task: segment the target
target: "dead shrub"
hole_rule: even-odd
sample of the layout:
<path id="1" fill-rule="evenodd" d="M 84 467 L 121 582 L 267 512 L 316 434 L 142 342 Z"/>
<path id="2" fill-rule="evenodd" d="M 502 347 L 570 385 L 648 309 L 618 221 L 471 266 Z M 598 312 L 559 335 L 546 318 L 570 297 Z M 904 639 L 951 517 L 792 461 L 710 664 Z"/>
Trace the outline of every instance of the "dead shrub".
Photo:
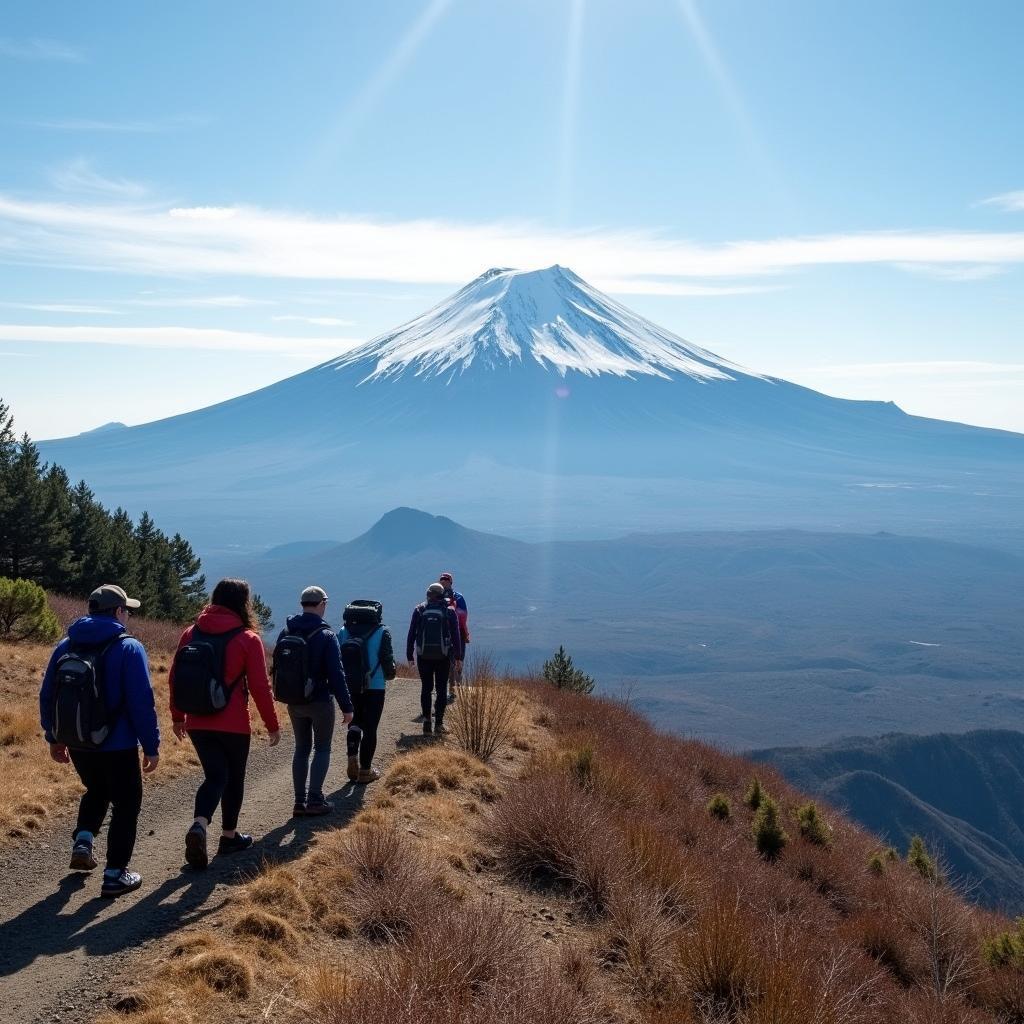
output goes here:
<path id="1" fill-rule="evenodd" d="M 719 900 L 698 917 L 690 933 L 684 939 L 680 948 L 683 974 L 688 988 L 693 994 L 695 1009 L 706 1015 L 716 1013 L 724 1015 L 737 1012 L 749 1000 L 754 988 L 757 952 L 754 945 L 751 923 L 743 917 L 735 901 Z"/>
<path id="2" fill-rule="evenodd" d="M 636 886 L 622 886 L 612 895 L 608 910 L 609 919 L 606 961 L 617 969 L 622 984 L 635 1001 L 656 1005 L 667 1005 L 679 999 L 681 980 L 677 956 L 678 938 L 677 926 L 668 918 L 666 901 L 658 893 Z"/>
<path id="3" fill-rule="evenodd" d="M 252 970 L 245 960 L 237 954 L 225 948 L 216 948 L 192 957 L 179 966 L 178 974 L 188 980 L 198 982 L 217 992 L 224 994 L 233 999 L 244 999 L 249 996 L 253 983 Z"/>
<path id="4" fill-rule="evenodd" d="M 460 687 L 458 700 L 448 713 L 449 728 L 455 741 L 467 751 L 484 762 L 489 761 L 509 744 L 519 725 L 519 693 L 508 682 L 499 678 L 492 660 L 485 656 L 477 655 L 471 661 L 465 685 Z"/>
<path id="5" fill-rule="evenodd" d="M 625 843 L 640 878 L 657 893 L 663 902 L 665 912 L 679 921 L 684 922 L 692 917 L 699 887 L 698 873 L 680 848 L 679 844 L 655 826 L 631 818 L 624 831 Z"/>

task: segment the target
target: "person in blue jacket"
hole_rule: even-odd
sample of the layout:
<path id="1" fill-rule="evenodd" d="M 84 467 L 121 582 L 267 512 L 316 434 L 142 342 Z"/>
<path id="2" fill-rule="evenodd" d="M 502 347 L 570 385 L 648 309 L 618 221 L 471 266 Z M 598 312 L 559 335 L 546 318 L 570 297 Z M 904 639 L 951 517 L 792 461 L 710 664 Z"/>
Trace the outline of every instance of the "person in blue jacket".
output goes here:
<path id="1" fill-rule="evenodd" d="M 127 619 L 141 605 L 117 585 L 105 584 L 93 591 L 88 601 L 88 614 L 70 625 L 67 636 L 56 646 L 45 672 L 40 693 L 40 720 L 52 759 L 60 763 L 72 762 L 86 791 L 82 797 L 72 841 L 71 870 L 91 871 L 98 865 L 92 850 L 109 808 L 111 813 L 101 894 L 113 898 L 139 888 L 142 875 L 130 870 L 143 794 L 142 773 L 155 771 L 159 760 L 160 733 L 145 649 L 138 640 L 126 635 Z M 110 732 L 98 749 L 85 749 L 59 742 L 55 732 L 56 666 L 65 653 L 91 653 L 105 650 L 96 669 L 109 715 Z M 140 744 L 143 752 L 141 770 L 138 751 Z"/>
<path id="2" fill-rule="evenodd" d="M 339 705 L 346 726 L 353 719 L 353 706 L 341 662 L 338 639 L 325 620 L 328 595 L 320 586 L 310 586 L 304 589 L 300 597 L 302 614 L 288 617 L 281 637 L 291 634 L 304 636 L 308 645 L 309 661 L 316 685 L 309 703 L 287 705 L 296 743 L 292 765 L 295 796 L 294 815 L 318 816 L 333 812 L 334 804 L 325 798 L 323 788 L 329 767 L 335 722 L 334 701 Z"/>
<path id="3" fill-rule="evenodd" d="M 397 672 L 391 632 L 382 622 L 383 606 L 378 603 L 372 603 L 373 611 L 367 611 L 368 602 L 364 602 L 361 609 L 347 608 L 343 626 L 338 635 L 339 644 L 344 645 L 350 637 L 358 637 L 364 643 L 369 680 L 353 694 L 355 716 L 347 732 L 348 778 L 357 785 L 366 785 L 378 780 L 381 774 L 371 767 L 377 744 L 377 731 L 382 716 L 386 692 L 386 682 L 395 679 Z"/>

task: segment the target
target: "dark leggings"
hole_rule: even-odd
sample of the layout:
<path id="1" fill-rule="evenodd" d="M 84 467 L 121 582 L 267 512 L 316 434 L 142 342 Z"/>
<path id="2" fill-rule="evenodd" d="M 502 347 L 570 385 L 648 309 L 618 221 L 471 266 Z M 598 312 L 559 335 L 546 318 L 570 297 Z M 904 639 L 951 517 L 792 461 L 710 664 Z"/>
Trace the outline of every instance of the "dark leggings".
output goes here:
<path id="1" fill-rule="evenodd" d="M 347 733 L 347 753 L 350 758 L 358 755 L 361 769 L 367 770 L 371 767 L 377 744 L 377 729 L 382 715 L 386 690 L 366 690 L 353 696 L 354 716 Z"/>
<path id="2" fill-rule="evenodd" d="M 196 795 L 194 815 L 207 820 L 211 825 L 218 803 L 221 807 L 222 829 L 229 832 L 236 829 L 244 795 L 245 772 L 250 743 L 249 734 L 207 730 L 193 730 L 189 735 L 203 768 L 205 778 Z"/>
<path id="3" fill-rule="evenodd" d="M 134 747 L 128 750 L 114 751 L 101 751 L 69 750 L 70 757 L 86 791 L 80 802 L 75 835 L 82 830 L 98 835 L 109 807 L 112 809 L 108 836 L 106 866 L 112 869 L 128 868 L 136 841 L 137 825 L 143 794 L 143 785 L 138 750 Z"/>
<path id="4" fill-rule="evenodd" d="M 442 723 L 448 695 L 448 683 L 451 665 L 449 659 L 435 660 L 427 660 L 420 658 L 416 662 L 421 681 L 421 708 L 424 718 L 429 719 L 431 715 L 432 692 L 437 694 L 434 703 L 434 715 L 438 726 Z"/>

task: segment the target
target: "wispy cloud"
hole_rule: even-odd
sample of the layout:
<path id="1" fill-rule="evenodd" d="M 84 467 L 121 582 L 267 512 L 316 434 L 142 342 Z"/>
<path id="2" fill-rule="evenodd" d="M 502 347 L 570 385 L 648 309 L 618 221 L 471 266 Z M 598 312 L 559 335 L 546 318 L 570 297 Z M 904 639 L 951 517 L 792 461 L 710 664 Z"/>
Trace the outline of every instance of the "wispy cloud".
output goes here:
<path id="1" fill-rule="evenodd" d="M 151 119 L 140 119 L 68 118 L 51 118 L 33 119 L 19 122 L 27 126 L 47 130 L 88 133 L 156 134 L 181 130 L 209 123 L 207 118 L 194 115 L 177 115 L 171 117 Z"/>
<path id="2" fill-rule="evenodd" d="M 50 181 L 61 191 L 71 193 L 85 193 L 129 200 L 143 198 L 148 192 L 148 188 L 141 183 L 124 178 L 113 178 L 102 175 L 96 171 L 89 159 L 78 157 L 52 169 L 50 173 Z"/>
<path id="3" fill-rule="evenodd" d="M 556 230 L 518 222 L 460 223 L 437 220 L 389 221 L 359 217 L 317 217 L 249 207 L 156 207 L 23 200 L 0 193 L 0 258 L 9 263 L 53 265 L 171 275 L 224 275 L 294 279 L 402 282 L 416 284 L 463 283 L 492 266 L 542 267 L 557 263 L 569 266 L 601 288 L 611 284 L 618 293 L 664 291 L 673 286 L 708 285 L 714 278 L 737 288 L 765 283 L 754 280 L 810 267 L 881 264 L 902 268 L 913 267 L 986 268 L 1024 262 L 1024 232 L 882 231 L 701 243 L 650 232 L 603 230 Z"/>
<path id="4" fill-rule="evenodd" d="M 348 337 L 316 338 L 281 336 L 263 333 L 178 326 L 143 327 L 121 327 L 0 324 L 0 341 L 33 343 L 95 344 L 181 350 L 213 350 L 325 357 L 351 349 L 362 340 Z"/>
<path id="5" fill-rule="evenodd" d="M 983 280 L 998 276 L 1006 272 L 1006 267 L 994 264 L 981 263 L 972 265 L 946 265 L 923 263 L 896 263 L 896 267 L 901 270 L 935 279 L 956 282 L 969 282 Z"/>
<path id="6" fill-rule="evenodd" d="M 52 312 L 74 314 L 123 315 L 122 311 L 106 307 L 82 304 L 38 303 L 13 302 L 9 301 L 0 301 L 0 307 L 45 312 Z"/>
<path id="7" fill-rule="evenodd" d="M 0 56 L 24 60 L 54 61 L 79 63 L 84 61 L 84 55 L 79 49 L 57 40 L 42 38 L 20 39 L 0 38 Z"/>
<path id="8" fill-rule="evenodd" d="M 1003 193 L 982 200 L 979 205 L 989 205 L 994 206 L 1006 212 L 1024 212 L 1024 190 Z"/>
<path id="9" fill-rule="evenodd" d="M 333 327 L 350 326 L 354 326 L 354 321 L 325 316 L 321 317 L 289 314 L 290 315 L 274 315 L 271 320 L 278 322 L 301 322 L 317 326 L 328 326 Z"/>
<path id="10" fill-rule="evenodd" d="M 126 305 L 145 307 L 174 308 L 242 308 L 273 305 L 277 304 L 275 300 L 258 298 L 235 294 L 225 295 L 191 296 L 161 296 L 123 300 Z"/>

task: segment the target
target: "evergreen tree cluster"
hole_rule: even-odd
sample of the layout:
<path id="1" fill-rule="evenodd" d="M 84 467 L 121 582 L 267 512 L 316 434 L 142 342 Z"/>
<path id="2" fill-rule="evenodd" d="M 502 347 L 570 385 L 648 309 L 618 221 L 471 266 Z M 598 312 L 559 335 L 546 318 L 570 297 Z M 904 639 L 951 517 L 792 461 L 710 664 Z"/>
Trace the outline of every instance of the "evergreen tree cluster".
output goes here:
<path id="1" fill-rule="evenodd" d="M 0 576 L 34 581 L 45 589 L 84 598 L 100 583 L 117 583 L 140 600 L 145 615 L 182 622 L 192 617 L 206 601 L 205 578 L 201 573 L 201 564 L 188 542 L 178 534 L 168 538 L 145 511 L 136 524 L 121 507 L 112 513 L 99 503 L 84 481 L 73 486 L 63 468 L 42 462 L 38 448 L 26 434 L 16 437 L 11 409 L 0 400 Z"/>

